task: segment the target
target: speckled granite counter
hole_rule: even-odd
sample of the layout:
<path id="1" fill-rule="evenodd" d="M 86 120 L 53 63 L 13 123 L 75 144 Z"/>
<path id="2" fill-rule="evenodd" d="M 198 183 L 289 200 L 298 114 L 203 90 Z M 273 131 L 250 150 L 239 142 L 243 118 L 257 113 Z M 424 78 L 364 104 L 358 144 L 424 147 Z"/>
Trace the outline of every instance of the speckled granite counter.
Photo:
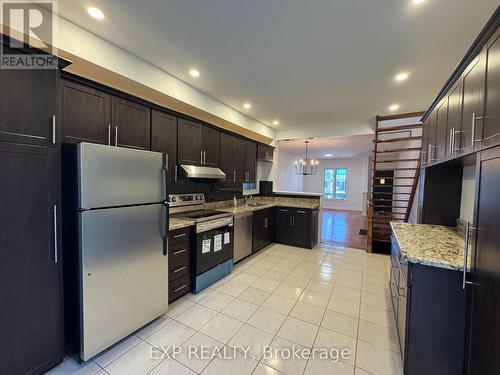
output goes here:
<path id="1" fill-rule="evenodd" d="M 169 222 L 169 231 L 170 231 L 191 226 L 192 225 L 194 225 L 194 221 L 190 220 L 181 219 L 175 218 L 170 217 Z"/>
<path id="2" fill-rule="evenodd" d="M 456 270 L 463 270 L 464 246 L 464 236 L 452 227 L 422 224 L 412 224 L 391 222 L 392 231 L 395 236 L 400 248 L 402 257 L 408 261 L 414 263 Z"/>
<path id="3" fill-rule="evenodd" d="M 267 205 L 260 206 L 256 206 L 256 207 L 252 206 L 238 205 L 240 206 L 232 207 L 218 208 L 218 210 L 231 213 L 231 214 L 235 215 L 243 213 L 252 212 L 269 208 L 275 207 L 274 205 L 270 204 L 265 204 Z"/>
<path id="4" fill-rule="evenodd" d="M 310 209 L 316 209 L 320 207 L 320 201 L 316 199 L 296 198 L 280 197 L 256 197 L 251 200 L 251 202 L 262 204 L 261 206 L 245 206 L 242 200 L 238 201 L 239 206 L 232 206 L 233 201 L 219 202 L 215 205 L 211 204 L 210 208 L 232 213 L 234 215 L 242 213 L 251 212 L 274 207 L 288 207 Z"/>

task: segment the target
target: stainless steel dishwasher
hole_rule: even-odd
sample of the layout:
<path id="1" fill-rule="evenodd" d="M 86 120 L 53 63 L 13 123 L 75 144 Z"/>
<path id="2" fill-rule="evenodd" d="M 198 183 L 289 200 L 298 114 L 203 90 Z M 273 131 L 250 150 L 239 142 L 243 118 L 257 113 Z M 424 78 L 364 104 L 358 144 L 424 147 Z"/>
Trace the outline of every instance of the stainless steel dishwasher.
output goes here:
<path id="1" fill-rule="evenodd" d="M 253 212 L 247 212 L 234 215 L 234 261 L 235 263 L 251 254 L 252 252 L 252 238 L 253 216 Z"/>

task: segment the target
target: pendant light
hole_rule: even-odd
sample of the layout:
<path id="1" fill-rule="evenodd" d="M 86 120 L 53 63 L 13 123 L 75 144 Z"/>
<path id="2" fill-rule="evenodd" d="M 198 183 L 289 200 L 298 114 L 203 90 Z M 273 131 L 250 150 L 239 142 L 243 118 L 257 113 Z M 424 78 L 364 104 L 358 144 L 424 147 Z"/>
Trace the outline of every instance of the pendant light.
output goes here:
<path id="1" fill-rule="evenodd" d="M 305 158 L 301 158 L 300 160 L 294 162 L 295 172 L 296 174 L 303 175 L 315 175 L 317 171 L 317 168 L 319 164 L 319 160 L 309 159 L 308 156 L 308 145 L 309 141 L 305 141 Z"/>

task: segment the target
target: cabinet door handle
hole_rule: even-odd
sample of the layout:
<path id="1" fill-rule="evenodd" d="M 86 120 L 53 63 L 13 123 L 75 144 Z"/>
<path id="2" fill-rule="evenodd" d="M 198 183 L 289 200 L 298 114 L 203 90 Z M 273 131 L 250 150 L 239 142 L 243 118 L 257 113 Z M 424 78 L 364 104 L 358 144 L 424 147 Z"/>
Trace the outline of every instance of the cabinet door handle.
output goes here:
<path id="1" fill-rule="evenodd" d="M 173 271 L 175 273 L 179 272 L 187 268 L 188 267 L 184 266 L 182 267 L 181 267 Z"/>
<path id="2" fill-rule="evenodd" d="M 111 124 L 108 124 L 108 145 L 111 145 Z"/>
<path id="3" fill-rule="evenodd" d="M 203 165 L 203 152 L 201 149 L 200 154 L 200 164 Z"/>
<path id="4" fill-rule="evenodd" d="M 294 226 L 295 222 L 295 218 L 296 217 L 292 216 L 292 226 Z"/>
<path id="5" fill-rule="evenodd" d="M 449 154 L 452 155 L 453 155 L 453 143 L 452 145 L 453 134 L 452 136 L 453 129 L 450 129 L 449 134 Z"/>
<path id="6" fill-rule="evenodd" d="M 186 236 L 186 233 L 181 233 L 183 234 L 175 235 L 174 234 L 174 238 L 178 238 Z"/>
<path id="7" fill-rule="evenodd" d="M 268 217 L 264 218 L 264 228 L 267 228 L 268 226 L 268 218 L 266 218 Z"/>
<path id="8" fill-rule="evenodd" d="M 464 242 L 465 240 L 464 247 L 464 265 L 463 272 L 462 289 L 464 290 L 466 289 L 466 285 L 467 283 L 466 278 L 468 259 L 468 248 L 469 238 L 470 224 L 467 220 L 465 228 L 465 237 Z"/>
<path id="9" fill-rule="evenodd" d="M 173 253 L 173 255 L 177 255 L 183 253 L 187 251 L 187 249 L 184 249 L 177 251 Z"/>
<path id="10" fill-rule="evenodd" d="M 289 221 L 289 226 L 292 226 L 292 216 L 290 216 Z"/>
<path id="11" fill-rule="evenodd" d="M 162 180 L 165 185 L 165 197 L 166 195 L 165 201 L 168 201 L 168 190 L 167 192 L 168 186 L 168 154 L 164 153 L 163 152 L 163 157 L 162 176 Z"/>
<path id="12" fill-rule="evenodd" d="M 480 139 L 475 139 L 476 127 L 476 121 L 479 120 L 483 120 L 487 118 L 486 116 L 477 116 L 476 113 L 473 113 L 472 116 L 472 121 L 471 142 L 471 146 L 474 147 L 476 142 L 482 142 L 482 140 Z"/>
<path id="13" fill-rule="evenodd" d="M 297 213 L 305 214 L 306 212 L 301 210 L 297 210 Z"/>
<path id="14" fill-rule="evenodd" d="M 284 209 L 280 209 L 281 212 L 288 212 L 288 210 Z"/>
<path id="15" fill-rule="evenodd" d="M 175 293 L 187 287 L 187 284 L 185 284 L 180 287 L 175 289 L 174 292 Z"/>
<path id="16" fill-rule="evenodd" d="M 52 144 L 56 144 L 56 114 L 52 115 Z"/>
<path id="17" fill-rule="evenodd" d="M 236 180 L 236 171 L 233 171 L 233 182 L 237 181 Z"/>
<path id="18" fill-rule="evenodd" d="M 117 146 L 118 142 L 118 126 L 115 126 L 115 146 Z"/>
<path id="19" fill-rule="evenodd" d="M 53 205 L 53 215 L 54 235 L 54 263 L 58 263 L 58 231 L 57 212 L 57 205 Z"/>
<path id="20" fill-rule="evenodd" d="M 174 170 L 175 175 L 174 177 L 174 181 L 177 182 L 178 171 L 178 167 L 176 164 Z"/>

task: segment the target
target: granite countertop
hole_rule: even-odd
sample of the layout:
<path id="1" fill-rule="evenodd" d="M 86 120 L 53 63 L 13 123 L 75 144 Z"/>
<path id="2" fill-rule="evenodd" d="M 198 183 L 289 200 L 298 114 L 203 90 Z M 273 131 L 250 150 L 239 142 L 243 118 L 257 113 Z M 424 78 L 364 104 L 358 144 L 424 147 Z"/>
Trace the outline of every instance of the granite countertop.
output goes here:
<path id="1" fill-rule="evenodd" d="M 169 231 L 170 231 L 182 228 L 188 227 L 195 224 L 194 221 L 190 220 L 175 218 L 170 217 L 169 222 Z"/>
<path id="2" fill-rule="evenodd" d="M 310 209 L 315 209 L 319 208 L 319 204 L 314 203 L 298 202 L 288 202 L 284 203 L 274 203 L 264 204 L 261 206 L 253 206 L 239 205 L 235 207 L 231 207 L 221 208 L 217 209 L 220 211 L 229 212 L 235 215 L 243 213 L 252 212 L 264 209 L 275 207 L 288 207 Z"/>
<path id="3" fill-rule="evenodd" d="M 258 206 L 251 206 L 239 205 L 235 207 L 229 207 L 217 209 L 217 210 L 225 212 L 228 212 L 234 215 L 240 214 L 243 213 L 252 212 L 264 209 L 275 207 L 275 205 L 273 204 L 264 204 L 266 205 Z"/>
<path id="4" fill-rule="evenodd" d="M 400 248 L 402 257 L 409 262 L 455 270 L 463 270 L 464 258 L 464 236 L 453 227 L 423 224 L 412 224 L 395 222 L 391 222 L 391 227 Z M 470 265 L 470 255 L 469 257 L 469 267 Z"/>

